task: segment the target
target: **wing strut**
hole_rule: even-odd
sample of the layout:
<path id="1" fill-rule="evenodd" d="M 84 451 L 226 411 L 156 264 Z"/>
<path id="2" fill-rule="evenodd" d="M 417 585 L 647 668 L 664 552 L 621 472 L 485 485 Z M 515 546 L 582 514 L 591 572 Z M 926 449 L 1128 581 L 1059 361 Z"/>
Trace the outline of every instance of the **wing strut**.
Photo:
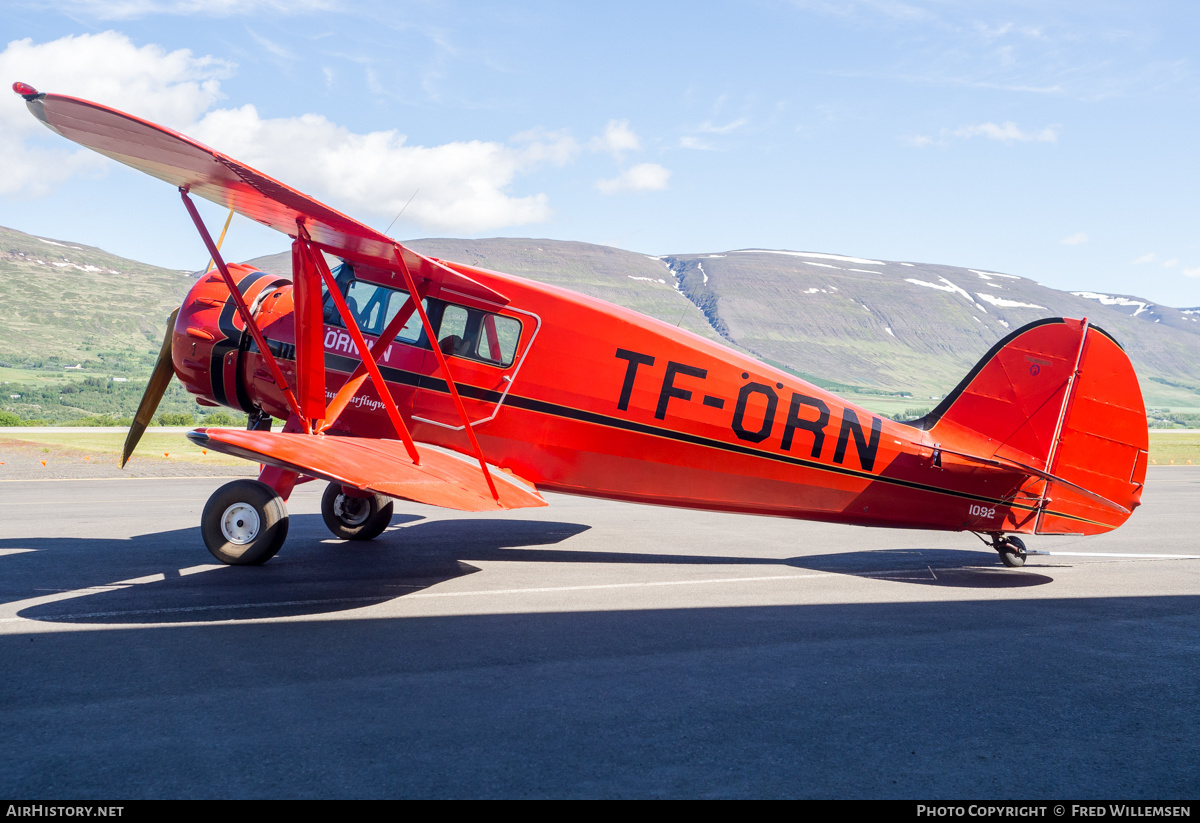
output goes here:
<path id="1" fill-rule="evenodd" d="M 499 501 L 500 497 L 487 466 L 486 462 L 461 399 L 444 353 L 442 352 L 435 333 L 421 303 L 415 296 L 417 292 L 414 279 L 402 255 L 401 248 L 398 244 L 393 247 L 395 259 L 407 283 L 410 294 L 414 296 L 413 303 L 421 318 L 424 329 L 445 379 L 470 442 L 494 500 Z"/>
<path id="2" fill-rule="evenodd" d="M 312 421 L 312 430 L 321 431 L 323 419 L 328 416 L 325 399 L 326 382 L 322 296 L 321 292 L 322 280 L 317 270 L 310 264 L 301 239 L 297 236 L 292 242 L 291 259 L 293 278 L 293 311 L 297 398 L 305 417 Z"/>
<path id="3" fill-rule="evenodd" d="M 328 418 L 321 428 L 322 432 L 330 428 L 336 421 L 369 375 L 365 363 L 361 362 L 352 373 L 328 404 Z M 415 310 L 414 303 L 425 298 L 425 293 L 410 297 L 407 304 L 400 309 L 371 348 L 371 356 L 377 360 L 408 322 Z"/>
<path id="4" fill-rule="evenodd" d="M 420 458 L 413 440 L 403 421 L 371 351 L 358 327 L 358 321 L 350 311 L 322 255 L 310 245 L 307 233 L 302 225 L 299 228 L 302 237 L 305 241 L 302 245 L 310 263 L 321 275 L 351 337 L 361 356 L 361 361 L 369 373 L 391 422 L 396 432 L 404 443 L 407 452 L 414 464 L 420 465 Z"/>
<path id="5" fill-rule="evenodd" d="M 260 353 L 265 361 L 291 410 L 304 424 L 306 433 L 311 434 L 313 429 L 308 419 L 302 412 L 295 396 L 284 377 L 276 359 L 267 344 L 240 292 L 232 278 L 218 248 L 213 241 L 185 187 L 179 188 L 184 203 L 198 231 L 234 300 L 238 312 L 258 347 Z"/>

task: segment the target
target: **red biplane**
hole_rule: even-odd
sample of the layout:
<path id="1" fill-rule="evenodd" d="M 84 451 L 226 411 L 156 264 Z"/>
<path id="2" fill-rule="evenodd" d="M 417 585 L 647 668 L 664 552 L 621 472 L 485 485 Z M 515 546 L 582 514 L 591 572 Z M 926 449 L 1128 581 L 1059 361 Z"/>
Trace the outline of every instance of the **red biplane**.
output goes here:
<path id="1" fill-rule="evenodd" d="M 876 526 L 974 532 L 995 548 L 1008 566 L 1022 565 L 1027 554 L 1018 534 L 1097 534 L 1120 526 L 1139 503 L 1147 468 L 1148 425 L 1138 383 L 1127 355 L 1111 336 L 1084 320 L 1049 318 L 1029 324 L 999 341 L 929 416 L 909 424 L 892 422 L 752 358 L 628 309 L 518 277 L 427 257 L 180 133 L 91 102 L 17 85 L 31 112 L 54 132 L 177 187 L 216 267 L 200 278 L 170 321 L 158 364 L 128 439 L 123 466 L 174 373 L 202 405 L 231 407 L 250 414 L 248 430 L 200 428 L 187 435 L 196 444 L 263 464 L 259 479 L 234 481 L 214 492 L 204 509 L 201 534 L 212 553 L 226 564 L 261 564 L 277 553 L 287 533 L 286 501 L 297 481 L 328 480 L 321 511 L 333 534 L 346 539 L 373 539 L 390 523 L 393 497 L 471 512 L 547 505 L 537 489 L 646 503 Z M 201 196 L 292 237 L 292 280 L 224 261 L 191 200 Z M 271 418 L 286 420 L 282 432 L 270 431 Z M 343 260 L 332 271 L 323 252 Z"/>

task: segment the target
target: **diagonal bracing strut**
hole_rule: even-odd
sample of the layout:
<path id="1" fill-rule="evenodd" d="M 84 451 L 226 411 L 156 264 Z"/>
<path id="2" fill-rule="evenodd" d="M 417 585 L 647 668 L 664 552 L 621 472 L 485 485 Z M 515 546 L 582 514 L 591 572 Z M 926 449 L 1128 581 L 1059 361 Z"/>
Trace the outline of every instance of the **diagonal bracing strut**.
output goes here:
<path id="1" fill-rule="evenodd" d="M 301 411 L 298 401 L 285 379 L 276 359 L 268 347 L 265 338 L 255 322 L 216 245 L 212 239 L 186 189 L 181 187 L 180 192 L 184 203 L 235 303 L 236 308 L 246 327 L 252 336 L 277 385 L 281 390 L 290 409 L 304 424 L 306 433 L 312 434 L 311 424 Z"/>

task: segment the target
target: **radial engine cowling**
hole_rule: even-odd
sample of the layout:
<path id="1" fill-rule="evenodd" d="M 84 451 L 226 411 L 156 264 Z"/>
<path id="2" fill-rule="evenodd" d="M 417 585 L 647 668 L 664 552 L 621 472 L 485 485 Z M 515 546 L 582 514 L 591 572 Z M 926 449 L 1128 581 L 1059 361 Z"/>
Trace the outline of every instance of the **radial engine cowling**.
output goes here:
<path id="1" fill-rule="evenodd" d="M 245 359 L 251 339 L 239 314 L 234 300 L 220 273 L 213 271 L 200 277 L 182 303 L 174 329 L 172 356 L 175 374 L 201 405 L 221 405 L 249 413 L 257 406 L 248 393 L 243 376 Z M 228 269 L 253 316 L 257 316 L 264 299 L 285 287 L 290 293 L 290 280 L 266 273 L 247 265 L 231 264 Z"/>

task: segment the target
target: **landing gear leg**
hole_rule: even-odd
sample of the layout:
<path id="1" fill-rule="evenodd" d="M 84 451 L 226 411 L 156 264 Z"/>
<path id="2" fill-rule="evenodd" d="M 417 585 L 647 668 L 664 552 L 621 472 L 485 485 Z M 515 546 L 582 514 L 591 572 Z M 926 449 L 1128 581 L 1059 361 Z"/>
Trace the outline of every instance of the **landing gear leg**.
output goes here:
<path id="1" fill-rule="evenodd" d="M 243 479 L 226 484 L 213 493 L 203 509 L 201 528 L 203 539 L 210 552 L 223 563 L 234 565 L 255 565 L 264 563 L 276 554 L 286 538 L 288 527 L 288 514 L 283 498 L 267 484 L 255 480 Z"/>
<path id="2" fill-rule="evenodd" d="M 1027 555 L 1025 545 L 1021 539 L 1015 536 L 1006 536 L 998 533 L 992 535 L 992 546 L 999 554 L 1004 565 L 1012 568 L 1024 566 Z"/>

